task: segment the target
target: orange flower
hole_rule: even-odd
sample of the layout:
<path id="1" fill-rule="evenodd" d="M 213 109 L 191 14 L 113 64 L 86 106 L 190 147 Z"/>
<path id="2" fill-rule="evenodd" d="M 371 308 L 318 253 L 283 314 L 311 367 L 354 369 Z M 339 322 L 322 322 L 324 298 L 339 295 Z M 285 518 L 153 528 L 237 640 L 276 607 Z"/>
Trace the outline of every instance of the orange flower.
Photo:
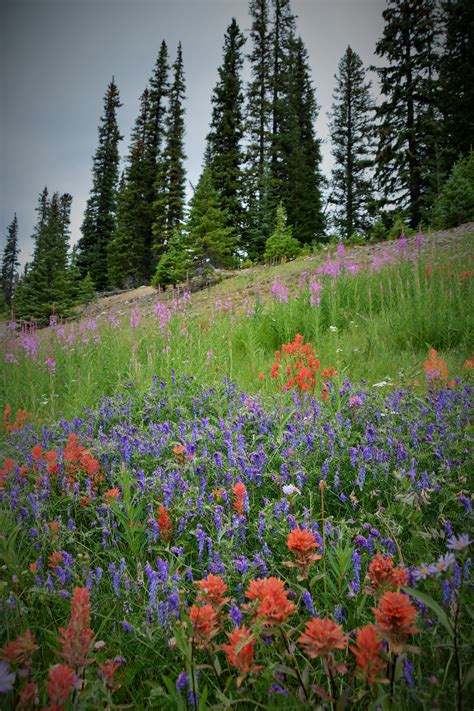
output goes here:
<path id="1" fill-rule="evenodd" d="M 241 482 L 239 482 L 234 485 L 233 489 L 234 499 L 234 510 L 239 514 L 243 516 L 245 512 L 245 496 L 247 492 L 245 485 Z"/>
<path id="2" fill-rule="evenodd" d="M 386 591 L 379 601 L 378 608 L 372 608 L 377 621 L 377 628 L 380 634 L 387 640 L 389 644 L 396 652 L 400 652 L 403 644 L 410 634 L 417 632 L 417 630 L 412 624 L 417 614 L 416 610 L 410 600 L 405 594 L 398 592 Z"/>
<path id="3" fill-rule="evenodd" d="M 315 617 L 306 623 L 305 630 L 297 640 L 301 645 L 306 653 L 310 658 L 321 657 L 337 649 L 345 649 L 348 639 L 348 635 L 345 635 L 341 627 L 329 618 L 319 618 Z"/>
<path id="4" fill-rule="evenodd" d="M 121 498 L 121 492 L 119 488 L 111 488 L 104 493 L 104 497 L 106 501 L 107 504 L 111 504 L 115 502 L 117 500 Z"/>
<path id="5" fill-rule="evenodd" d="M 64 561 L 64 557 L 61 551 L 55 551 L 48 557 L 49 563 L 49 567 L 54 569 L 56 567 L 61 565 Z"/>
<path id="6" fill-rule="evenodd" d="M 383 557 L 378 551 L 376 556 L 370 563 L 368 567 L 368 576 L 372 586 L 373 592 L 380 593 L 384 591 L 384 589 L 393 587 L 397 588 L 408 583 L 408 574 L 402 567 L 394 568 L 393 564 L 393 560 L 391 556 Z"/>
<path id="7" fill-rule="evenodd" d="M 176 456 L 177 461 L 182 464 L 185 463 L 185 458 L 184 454 L 186 450 L 186 448 L 184 445 L 180 444 L 175 446 L 172 451 Z"/>
<path id="8" fill-rule="evenodd" d="M 449 374 L 447 369 L 445 360 L 439 359 L 437 358 L 438 353 L 435 349 L 431 349 L 429 353 L 429 358 L 424 364 L 425 374 L 427 381 L 436 383 L 442 381 L 447 380 Z"/>
<path id="9" fill-rule="evenodd" d="M 372 624 L 368 624 L 363 627 L 356 630 L 356 641 L 357 647 L 350 646 L 350 650 L 355 654 L 358 671 L 359 676 L 370 683 L 375 683 L 381 680 L 381 675 L 385 672 L 387 665 L 381 656 L 382 646 L 382 642 L 378 639 L 376 626 Z"/>
<path id="10" fill-rule="evenodd" d="M 230 644 L 222 644 L 221 647 L 225 653 L 229 664 L 237 669 L 241 673 L 246 674 L 262 668 L 253 664 L 254 654 L 254 638 L 251 632 L 244 626 L 234 629 L 231 633 L 227 633 Z"/>
<path id="11" fill-rule="evenodd" d="M 219 632 L 216 612 L 214 608 L 211 604 L 206 604 L 202 606 L 193 605 L 190 610 L 190 619 L 193 629 L 194 636 L 193 638 L 199 649 L 205 648 L 213 637 Z"/>
<path id="12" fill-rule="evenodd" d="M 89 592 L 87 588 L 75 588 L 72 599 L 71 606 L 71 617 L 67 629 L 59 628 L 60 638 L 60 642 L 62 649 L 61 655 L 70 667 L 77 671 L 81 669 L 91 662 L 89 656 L 93 646 L 94 640 L 93 630 L 89 627 L 90 621 L 90 607 Z"/>
<path id="13" fill-rule="evenodd" d="M 474 368 L 474 354 L 472 355 L 471 355 L 470 359 L 466 360 L 464 363 L 464 368 L 469 369 L 470 369 Z"/>
<path id="14" fill-rule="evenodd" d="M 117 690 L 121 687 L 119 683 L 118 685 L 114 678 L 115 673 L 120 666 L 120 663 L 113 660 L 108 660 L 106 664 L 98 664 L 99 670 L 101 675 L 105 682 L 106 688 L 113 692 Z"/>
<path id="15" fill-rule="evenodd" d="M 209 574 L 207 578 L 203 578 L 196 583 L 200 590 L 200 594 L 199 599 L 214 606 L 217 610 L 229 601 L 230 597 L 222 597 L 228 589 L 228 587 L 222 578 L 213 574 Z"/>
<path id="16" fill-rule="evenodd" d="M 31 453 L 34 460 L 39 461 L 42 457 L 42 455 L 43 451 L 41 446 L 36 444 L 33 448 Z"/>
<path id="17" fill-rule="evenodd" d="M 160 534 L 166 543 L 170 542 L 172 535 L 172 524 L 171 519 L 168 513 L 163 505 L 161 505 L 158 512 L 158 517 L 157 521 Z"/>
<path id="18" fill-rule="evenodd" d="M 59 522 L 55 521 L 51 521 L 49 525 L 50 531 L 51 531 L 53 535 L 55 535 L 59 532 L 60 526 Z"/>
<path id="19" fill-rule="evenodd" d="M 293 602 L 288 599 L 288 591 L 285 590 L 285 583 L 280 578 L 273 577 L 250 581 L 249 588 L 246 593 L 246 597 L 259 603 L 256 608 L 256 618 L 262 618 L 264 625 L 274 625 L 283 623 L 288 617 L 296 612 L 296 608 Z"/>
<path id="20" fill-rule="evenodd" d="M 49 697 L 53 708 L 58 709 L 65 703 L 74 684 L 74 671 L 66 665 L 58 664 L 51 668 L 49 672 L 47 687 Z"/>
<path id="21" fill-rule="evenodd" d="M 302 574 L 306 574 L 308 567 L 314 562 L 323 556 L 310 552 L 320 546 L 313 533 L 298 527 L 289 533 L 287 541 L 287 545 L 289 550 L 294 553 L 295 557 L 296 565 Z M 289 566 L 294 565 L 290 563 Z"/>
<path id="22" fill-rule="evenodd" d="M 15 639 L 0 649 L 1 658 L 5 659 L 11 664 L 18 664 L 29 668 L 31 665 L 31 661 L 33 654 L 40 648 L 36 643 L 34 634 L 27 628 L 26 631 Z"/>

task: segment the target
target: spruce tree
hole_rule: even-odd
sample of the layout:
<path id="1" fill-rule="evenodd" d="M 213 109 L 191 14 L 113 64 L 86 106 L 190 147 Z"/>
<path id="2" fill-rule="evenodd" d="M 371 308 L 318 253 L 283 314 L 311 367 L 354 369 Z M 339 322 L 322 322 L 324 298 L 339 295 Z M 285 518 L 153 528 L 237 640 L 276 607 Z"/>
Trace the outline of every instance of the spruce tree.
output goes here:
<path id="1" fill-rule="evenodd" d="M 246 168 L 245 179 L 247 216 L 247 249 L 251 258 L 257 258 L 263 254 L 265 243 L 271 232 L 272 212 L 270 201 L 270 172 L 269 165 L 270 151 L 272 95 L 271 91 L 272 59 L 269 23 L 269 0 L 250 0 L 249 12 L 252 18 L 252 25 L 250 33 L 252 49 L 248 56 L 252 78 L 247 88 L 246 120 L 247 136 Z"/>
<path id="2" fill-rule="evenodd" d="M 173 65 L 173 79 L 169 92 L 169 107 L 167 119 L 166 138 L 163 154 L 159 162 L 156 181 L 156 199 L 153 204 L 155 219 L 153 226 L 153 249 L 156 260 L 164 250 L 167 242 L 183 221 L 185 202 L 185 172 L 184 161 L 186 157 L 184 150 L 184 115 L 185 83 L 181 42 L 179 43 L 177 57 Z"/>
<path id="3" fill-rule="evenodd" d="M 335 163 L 332 173 L 330 202 L 335 206 L 333 222 L 341 237 L 348 238 L 355 232 L 365 233 L 370 226 L 374 203 L 374 199 L 370 169 L 373 165 L 375 142 L 374 118 L 375 106 L 370 94 L 371 83 L 366 80 L 366 71 L 358 54 L 349 45 L 339 64 L 336 80 L 330 123 L 332 153 Z"/>
<path id="4" fill-rule="evenodd" d="M 118 90 L 113 78 L 107 89 L 104 99 L 104 111 L 99 129 L 99 144 L 93 160 L 93 185 L 87 204 L 82 229 L 82 237 L 79 242 L 78 265 L 83 275 L 90 274 L 98 290 L 104 289 L 108 286 L 107 255 L 108 245 L 114 234 L 116 225 L 116 202 L 119 173 L 119 159 L 118 144 L 122 137 L 119 131 L 116 118 L 116 109 L 121 106 Z"/>
<path id="5" fill-rule="evenodd" d="M 45 323 L 52 313 L 67 315 L 74 303 L 74 291 L 69 270 L 68 253 L 70 214 L 72 198 L 69 194 L 54 193 L 49 201 L 46 189 L 41 195 L 38 209 L 39 219 L 34 235 L 35 247 L 32 262 L 18 289 L 16 304 L 18 315 L 22 318 L 36 318 Z"/>
<path id="6" fill-rule="evenodd" d="M 133 288 L 147 282 L 150 275 L 150 261 L 151 257 L 149 241 L 151 227 L 150 206 L 148 202 L 150 169 L 147 154 L 147 133 L 149 122 L 149 92 L 146 88 L 140 99 L 140 111 L 133 130 L 125 174 L 121 178 L 117 199 L 117 223 L 114 235 L 108 246 L 108 266 L 110 285 L 121 288 Z"/>
<path id="7" fill-rule="evenodd" d="M 242 48 L 246 41 L 234 17 L 225 34 L 223 63 L 218 71 L 219 79 L 212 96 L 213 107 L 210 133 L 207 138 L 208 146 L 207 164 L 211 169 L 213 182 L 220 195 L 223 207 L 227 212 L 229 219 L 229 226 L 233 228 L 235 233 L 240 235 L 243 227 L 242 187 L 243 153 L 242 149 L 243 129 L 243 98 L 241 72 L 243 63 Z"/>
<path id="8" fill-rule="evenodd" d="M 437 64 L 436 47 L 438 31 L 435 0 L 387 0 L 388 5 L 383 14 L 385 22 L 383 35 L 376 45 L 376 53 L 387 61 L 387 66 L 376 68 L 381 84 L 381 93 L 384 98 L 377 111 L 379 122 L 379 134 L 376 160 L 378 181 L 386 201 L 407 214 L 413 227 L 417 226 L 433 199 L 439 168 L 439 120 L 436 109 L 436 80 Z"/>
<path id="9" fill-rule="evenodd" d="M 214 268 L 230 268 L 233 264 L 233 255 L 235 251 L 233 230 L 228 226 L 229 218 L 227 212 L 223 209 L 219 195 L 213 184 L 211 170 L 205 167 L 190 203 L 190 212 L 185 228 L 188 243 L 190 247 L 194 269 L 203 274 Z"/>
<path id="10" fill-rule="evenodd" d="M 18 256 L 20 251 L 18 241 L 18 222 L 16 212 L 13 219 L 7 229 L 7 233 L 6 244 L 3 252 L 1 274 L 1 285 L 6 306 L 7 305 L 10 310 L 14 299 L 15 290 L 18 280 L 19 275 L 18 270 L 19 265 Z"/>
<path id="11" fill-rule="evenodd" d="M 470 0 L 449 0 L 443 3 L 444 40 L 440 66 L 440 103 L 443 116 L 443 168 L 448 172 L 461 153 L 466 156 L 474 146 L 474 3 Z"/>
<path id="12" fill-rule="evenodd" d="M 279 186 L 278 193 L 286 208 L 289 223 L 292 227 L 296 239 L 303 244 L 310 244 L 323 233 L 325 223 L 321 203 L 321 187 L 323 180 L 320 170 L 321 155 L 320 148 L 320 141 L 315 137 L 314 126 L 317 114 L 317 106 L 309 70 L 307 52 L 300 37 L 289 41 L 287 103 L 286 113 L 281 122 L 281 131 L 278 176 Z"/>
<path id="13" fill-rule="evenodd" d="M 280 203 L 276 212 L 276 218 L 275 231 L 267 240 L 265 247 L 264 260 L 269 261 L 276 259 L 281 260 L 295 258 L 301 252 L 301 244 L 292 235 L 293 230 L 291 226 L 287 225 L 287 215 L 283 203 Z"/>

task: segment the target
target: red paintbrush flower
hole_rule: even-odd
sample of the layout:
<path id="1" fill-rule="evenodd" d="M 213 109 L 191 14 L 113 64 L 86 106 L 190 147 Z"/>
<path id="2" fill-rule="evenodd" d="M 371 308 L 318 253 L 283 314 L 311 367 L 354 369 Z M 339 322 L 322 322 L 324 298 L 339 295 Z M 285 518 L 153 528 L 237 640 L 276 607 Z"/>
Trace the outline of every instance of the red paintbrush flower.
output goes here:
<path id="1" fill-rule="evenodd" d="M 213 606 L 209 604 L 201 606 L 193 605 L 190 610 L 190 619 L 193 629 L 193 638 L 198 648 L 204 648 L 208 645 L 210 641 L 219 631 L 216 612 Z"/>
<path id="2" fill-rule="evenodd" d="M 160 534 L 166 543 L 170 542 L 172 535 L 172 524 L 171 519 L 168 513 L 163 505 L 160 506 L 158 513 L 158 517 L 157 521 Z"/>
<path id="3" fill-rule="evenodd" d="M 61 648 L 62 648 L 61 655 L 68 665 L 77 671 L 81 669 L 91 662 L 89 656 L 92 650 L 94 639 L 93 630 L 89 627 L 90 621 L 90 609 L 89 592 L 87 588 L 75 588 L 72 599 L 71 606 L 71 618 L 67 628 L 59 628 Z"/>
<path id="4" fill-rule="evenodd" d="M 47 688 L 52 707 L 61 707 L 66 701 L 74 685 L 74 670 L 63 664 L 58 664 L 50 669 L 48 676 Z"/>
<path id="5" fill-rule="evenodd" d="M 387 667 L 387 663 L 381 658 L 382 643 L 377 634 L 377 627 L 372 624 L 368 624 L 363 627 L 356 630 L 356 647 L 350 645 L 350 650 L 355 654 L 358 676 L 370 683 L 375 683 L 383 680 L 383 675 Z"/>
<path id="6" fill-rule="evenodd" d="M 229 644 L 222 644 L 221 647 L 224 651 L 230 665 L 236 668 L 241 673 L 245 674 L 263 668 L 253 664 L 255 640 L 251 632 L 244 626 L 241 627 L 234 629 L 231 633 L 227 633 L 229 640 Z"/>
<path id="7" fill-rule="evenodd" d="M 275 576 L 258 580 L 252 580 L 246 593 L 246 597 L 258 603 L 255 609 L 256 614 L 256 618 L 261 619 L 264 625 L 278 625 L 283 623 L 288 617 L 296 612 L 296 608 L 293 602 L 288 599 L 288 591 L 285 590 L 285 582 Z"/>
<path id="8" fill-rule="evenodd" d="M 403 644 L 409 635 L 418 631 L 412 624 L 416 617 L 417 612 L 407 595 L 399 592 L 388 591 L 383 594 L 380 600 L 377 608 L 372 608 L 377 621 L 377 628 L 382 637 L 387 640 L 389 644 L 397 653 L 400 652 Z"/>
<path id="9" fill-rule="evenodd" d="M 213 574 L 209 574 L 207 578 L 203 578 L 196 583 L 200 589 L 199 599 L 204 602 L 212 605 L 216 608 L 219 609 L 231 599 L 228 597 L 222 597 L 228 589 L 228 587 L 222 578 Z"/>
<path id="10" fill-rule="evenodd" d="M 18 664 L 26 667 L 30 667 L 33 654 L 40 648 L 36 643 L 34 634 L 28 629 L 14 640 L 8 643 L 0 649 L 0 657 L 7 660 L 11 664 Z"/>
<path id="11" fill-rule="evenodd" d="M 343 631 L 341 627 L 329 618 L 319 618 L 315 617 L 306 623 L 305 630 L 297 640 L 304 649 L 305 653 L 311 658 L 322 657 L 337 649 L 343 649 L 347 646 L 348 636 Z"/>

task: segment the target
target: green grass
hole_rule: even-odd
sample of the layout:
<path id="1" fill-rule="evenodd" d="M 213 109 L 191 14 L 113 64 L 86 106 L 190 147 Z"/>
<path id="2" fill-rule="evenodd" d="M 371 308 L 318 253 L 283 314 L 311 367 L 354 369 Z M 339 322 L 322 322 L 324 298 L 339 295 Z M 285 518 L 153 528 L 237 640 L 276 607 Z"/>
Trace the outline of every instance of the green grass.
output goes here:
<path id="1" fill-rule="evenodd" d="M 355 381 L 365 379 L 371 384 L 386 379 L 397 381 L 422 377 L 423 365 L 430 348 L 436 348 L 445 359 L 452 377 L 464 373 L 463 364 L 473 351 L 472 326 L 473 300 L 472 279 L 465 276 L 469 266 L 465 253 L 472 235 L 468 235 L 456 250 L 430 248 L 417 260 L 384 265 L 379 272 L 366 268 L 356 275 L 346 274 L 336 278 L 320 277 L 324 285 L 319 306 L 310 306 L 309 289 L 299 286 L 299 273 L 316 269 L 317 261 L 305 259 L 266 269 L 260 268 L 229 279 L 207 292 L 193 296 L 193 305 L 184 313 L 176 312 L 162 334 L 155 316 L 142 314 L 137 328 L 130 328 L 128 316 L 122 318 L 120 326 L 113 328 L 107 320 L 98 321 L 99 342 L 94 342 L 92 330 L 74 325 L 76 334 L 73 347 L 64 350 L 54 330 L 39 332 L 40 354 L 34 361 L 9 339 L 5 351 L 16 353 L 18 364 L 6 363 L 2 369 L 1 400 L 4 406 L 9 402 L 13 411 L 20 407 L 32 412 L 35 418 L 50 420 L 62 416 L 69 418 L 78 415 L 84 406 L 92 407 L 104 396 L 113 394 L 132 381 L 140 390 L 146 390 L 154 374 L 160 379 L 167 379 L 173 369 L 178 374 L 195 375 L 211 385 L 226 376 L 248 390 L 273 391 L 273 382 L 257 379 L 260 372 L 268 374 L 274 358 L 274 352 L 298 333 L 312 343 L 323 366 L 332 366 Z M 277 280 L 291 289 L 288 304 L 272 301 L 271 286 Z M 231 297 L 231 311 L 216 310 L 214 301 Z M 43 361 L 49 357 L 55 360 L 56 370 L 53 375 Z"/>

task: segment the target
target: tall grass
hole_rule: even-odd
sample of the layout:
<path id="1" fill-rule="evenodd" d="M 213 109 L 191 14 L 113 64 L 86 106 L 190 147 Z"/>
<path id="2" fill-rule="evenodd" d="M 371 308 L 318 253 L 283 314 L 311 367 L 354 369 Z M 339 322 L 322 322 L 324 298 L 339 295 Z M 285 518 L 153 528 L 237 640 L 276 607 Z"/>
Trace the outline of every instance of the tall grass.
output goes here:
<path id="1" fill-rule="evenodd" d="M 242 310 L 242 302 L 235 298 L 229 311 L 215 308 L 209 299 L 198 307 L 178 308 L 166 324 L 151 314 L 141 314 L 137 324 L 124 317 L 120 323 L 107 321 L 76 327 L 74 339 L 69 342 L 58 328 L 35 335 L 39 351 L 35 359 L 28 356 L 19 338 L 7 337 L 4 344 L 7 361 L 2 368 L 1 403 L 30 410 L 36 418 L 49 419 L 77 416 L 86 407 L 93 407 L 103 395 L 111 395 L 133 382 L 139 389 L 148 387 L 153 376 L 166 380 L 172 373 L 194 375 L 212 384 L 226 376 L 245 389 L 270 391 L 273 383 L 258 379 L 259 372 L 268 373 L 276 350 L 299 333 L 315 347 L 323 365 L 331 365 L 354 380 L 366 379 L 370 384 L 385 378 L 418 377 L 430 347 L 441 351 L 453 376 L 462 373 L 462 365 L 472 352 L 472 280 L 463 259 L 452 254 L 448 264 L 438 264 L 438 252 L 425 256 L 382 266 L 379 271 L 364 269 L 357 274 L 343 273 L 337 277 L 321 277 L 322 287 L 319 305 L 311 305 L 309 285 L 299 287 L 297 262 L 266 272 L 267 281 L 286 278 L 291 290 L 288 302 L 271 301 L 265 294 Z M 228 280 L 216 295 L 232 292 L 234 280 Z M 248 282 L 237 276 L 235 287 Z"/>

